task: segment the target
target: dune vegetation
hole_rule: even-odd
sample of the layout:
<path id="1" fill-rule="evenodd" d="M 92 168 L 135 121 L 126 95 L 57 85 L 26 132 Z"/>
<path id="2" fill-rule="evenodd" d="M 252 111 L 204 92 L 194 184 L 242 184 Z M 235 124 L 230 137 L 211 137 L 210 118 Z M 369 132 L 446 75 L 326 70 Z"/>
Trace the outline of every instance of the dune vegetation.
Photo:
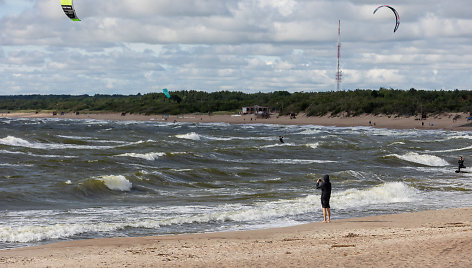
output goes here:
<path id="1" fill-rule="evenodd" d="M 415 115 L 423 113 L 436 114 L 447 112 L 472 112 L 472 91 L 461 90 L 445 91 L 431 91 L 411 89 L 407 90 L 389 89 L 381 88 L 377 90 L 360 89 L 349 91 L 313 92 L 298 92 L 278 91 L 267 93 L 247 93 L 232 91 L 206 92 L 202 91 L 172 91 L 170 100 L 162 93 L 154 93 L 131 95 L 107 95 L 97 94 L 92 96 L 88 95 L 22 95 L 0 96 L 0 112 L 37 111 L 80 112 L 84 113 L 111 112 L 123 112 L 135 114 L 172 114 L 195 113 L 236 112 L 241 111 L 241 107 L 256 105 L 269 107 L 272 112 L 284 115 L 292 113 L 304 113 L 309 116 L 336 115 L 342 113 L 349 116 L 354 116 L 362 114 L 382 114 Z"/>

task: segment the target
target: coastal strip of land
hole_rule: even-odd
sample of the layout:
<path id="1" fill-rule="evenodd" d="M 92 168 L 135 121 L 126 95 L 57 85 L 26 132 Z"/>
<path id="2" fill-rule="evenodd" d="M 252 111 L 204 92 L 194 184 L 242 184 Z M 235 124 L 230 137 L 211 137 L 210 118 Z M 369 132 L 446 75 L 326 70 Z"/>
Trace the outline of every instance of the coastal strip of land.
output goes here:
<path id="1" fill-rule="evenodd" d="M 306 125 L 313 125 L 343 127 L 369 127 L 395 129 L 418 129 L 420 130 L 437 129 L 459 131 L 472 131 L 472 121 L 468 122 L 469 115 L 465 113 L 449 113 L 429 116 L 425 118 L 399 116 L 391 115 L 378 115 L 366 114 L 358 116 L 344 116 L 340 115 L 336 116 L 308 116 L 301 114 L 294 117 L 272 115 L 268 118 L 260 118 L 253 114 L 212 114 L 214 115 L 202 114 L 168 115 L 149 115 L 118 113 L 61 113 L 53 115 L 53 113 L 6 113 L 0 114 L 0 117 L 19 118 L 48 118 L 81 119 L 114 120 L 137 121 L 183 122 L 204 123 L 256 124 Z"/>
<path id="2" fill-rule="evenodd" d="M 472 237 L 472 207 L 448 209 L 357 218 L 334 220 L 330 223 L 312 223 L 289 227 L 258 230 L 196 234 L 171 235 L 150 237 L 96 239 L 63 242 L 34 247 L 0 250 L 0 266 L 5 267 L 471 267 Z"/>
<path id="3" fill-rule="evenodd" d="M 450 209 L 346 219 L 337 219 L 335 214 L 331 223 L 312 223 L 289 227 L 247 231 L 157 236 L 153 237 L 118 238 L 78 240 L 50 244 L 34 247 L 0 250 L 0 267 L 375 267 L 472 267 L 470 255 L 472 251 L 472 208 L 455 208 Z M 75 114 L 69 113 L 54 115 L 47 113 L 11 113 L 0 115 L 2 117 L 19 118 L 46 118 L 83 119 L 206 123 L 210 122 L 242 124 L 247 123 L 336 126 L 341 127 L 371 126 L 375 128 L 414 129 L 472 130 L 467 121 L 467 114 L 448 114 L 433 116 L 422 120 L 412 117 L 401 117 L 382 115 L 366 115 L 354 117 L 307 117 L 299 114 L 294 118 L 283 116 L 272 116 L 266 120 L 252 115 L 203 115 L 191 114 L 176 116 L 169 116 L 122 114 Z"/>

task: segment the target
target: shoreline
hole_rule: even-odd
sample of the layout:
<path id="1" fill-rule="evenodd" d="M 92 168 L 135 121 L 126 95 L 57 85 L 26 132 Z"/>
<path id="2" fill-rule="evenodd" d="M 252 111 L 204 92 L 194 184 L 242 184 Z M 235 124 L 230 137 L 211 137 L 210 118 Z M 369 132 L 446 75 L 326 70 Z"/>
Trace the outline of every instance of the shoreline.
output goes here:
<path id="1" fill-rule="evenodd" d="M 468 256 L 472 250 L 472 207 L 468 207 L 356 218 L 337 219 L 335 213 L 331 224 L 316 222 L 287 227 L 241 231 L 232 231 L 212 233 L 199 233 L 145 237 L 118 237 L 102 239 L 76 240 L 46 244 L 40 246 L 0 250 L 0 267 L 174 267 L 346 267 L 371 267 L 379 263 L 385 266 L 461 266 L 472 266 L 472 260 Z M 311 118 L 300 116 L 295 119 L 283 117 L 268 119 L 257 119 L 250 116 L 217 115 L 205 118 L 201 115 L 185 115 L 170 117 L 165 120 L 158 116 L 153 116 L 110 114 L 68 114 L 52 116 L 48 114 L 16 113 L 10 117 L 60 118 L 66 127 L 70 122 L 65 118 L 84 119 L 87 124 L 89 119 L 161 122 L 189 122 L 193 125 L 207 120 L 211 122 L 265 124 L 309 125 L 317 125 L 340 126 L 344 123 L 356 126 L 377 128 L 410 128 L 409 124 L 421 122 L 435 123 L 423 129 L 440 129 L 447 124 L 451 125 L 451 114 L 438 117 L 436 121 L 419 121 L 412 118 L 398 118 L 382 116 L 374 117 L 364 116 L 353 118 L 325 118 L 321 117 Z M 321 219 L 321 209 L 317 208 L 314 213 L 315 219 Z M 415 209 L 415 203 L 408 203 L 404 210 Z M 463 118 L 453 124 L 464 124 L 467 118 Z M 450 129 L 463 129 L 452 125 Z M 9 119 L 5 120 L 7 129 Z M 460 207 L 465 204 L 456 202 Z M 14 124 L 23 124 L 21 120 Z M 435 136 L 439 132 L 431 132 Z M 218 221 L 216 227 L 211 230 L 218 229 Z"/>
<path id="2" fill-rule="evenodd" d="M 102 120 L 125 121 L 144 121 L 167 122 L 215 123 L 244 124 L 269 124 L 292 125 L 314 125 L 340 127 L 366 127 L 396 129 L 438 130 L 453 131 L 472 131 L 472 126 L 467 119 L 469 115 L 465 113 L 450 113 L 432 116 L 424 120 L 412 117 L 404 117 L 381 115 L 364 115 L 352 117 L 337 116 L 335 117 L 326 116 L 316 117 L 315 116 L 309 117 L 302 114 L 293 119 L 288 116 L 279 116 L 273 115 L 267 119 L 256 118 L 256 116 L 251 114 L 245 115 L 233 114 L 235 115 L 205 115 L 195 114 L 173 115 L 166 117 L 162 115 L 152 115 L 130 114 L 123 115 L 120 113 L 101 113 L 79 114 L 69 113 L 54 115 L 51 113 L 30 113 L 6 113 L 0 114 L 0 117 L 11 118 L 52 118 L 75 119 L 91 119 Z M 457 120 L 453 120 L 455 116 L 460 116 Z"/>
<path id="3" fill-rule="evenodd" d="M 389 266 L 413 267 L 422 266 L 447 267 L 466 267 L 472 265 L 472 259 L 468 258 L 472 250 L 472 207 L 416 212 L 334 220 L 330 223 L 317 222 L 288 227 L 257 230 L 141 237 L 92 239 L 62 242 L 33 247 L 0 250 L 0 264 L 9 267 L 88 267 L 254 267 L 356 267 Z"/>

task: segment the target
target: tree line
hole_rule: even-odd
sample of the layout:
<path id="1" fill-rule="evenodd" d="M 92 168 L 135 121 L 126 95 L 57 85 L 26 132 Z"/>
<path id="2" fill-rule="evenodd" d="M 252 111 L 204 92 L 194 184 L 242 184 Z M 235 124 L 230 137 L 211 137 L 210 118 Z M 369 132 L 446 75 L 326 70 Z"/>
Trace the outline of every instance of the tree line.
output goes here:
<path id="1" fill-rule="evenodd" d="M 328 114 L 337 115 L 341 113 L 351 116 L 363 114 L 394 114 L 412 116 L 420 113 L 467 112 L 472 112 L 472 91 L 462 90 L 444 91 L 446 90 L 432 91 L 411 89 L 405 90 L 380 88 L 379 90 L 360 89 L 347 91 L 315 92 L 298 92 L 278 91 L 267 93 L 248 93 L 229 91 L 210 92 L 198 91 L 172 91 L 170 100 L 161 93 L 154 93 L 131 95 L 107 95 L 97 94 L 92 96 L 88 95 L 22 95 L 0 96 L 0 112 L 26 111 L 95 112 L 121 112 L 137 114 L 171 114 L 224 112 L 241 112 L 241 107 L 257 105 L 269 107 L 271 111 L 283 115 L 302 112 L 310 116 L 322 116 Z"/>

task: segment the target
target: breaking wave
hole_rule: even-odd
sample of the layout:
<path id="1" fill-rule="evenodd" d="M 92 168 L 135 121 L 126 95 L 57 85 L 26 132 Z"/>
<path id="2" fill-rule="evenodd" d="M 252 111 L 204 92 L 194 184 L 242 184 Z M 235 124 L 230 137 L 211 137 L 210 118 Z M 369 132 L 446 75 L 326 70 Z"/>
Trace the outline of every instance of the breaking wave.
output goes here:
<path id="1" fill-rule="evenodd" d="M 89 179 L 83 182 L 78 184 L 77 190 L 83 193 L 84 195 L 97 194 L 103 193 L 109 191 L 116 191 L 127 192 L 132 189 L 132 184 L 125 176 L 121 175 L 107 175 Z"/>
<path id="2" fill-rule="evenodd" d="M 160 157 L 165 156 L 166 154 L 161 152 L 155 153 L 157 152 L 153 152 L 149 153 L 145 153 L 143 154 L 135 153 L 127 153 L 118 155 L 116 156 L 123 157 L 128 157 L 139 158 L 151 161 L 156 160 Z"/>
<path id="3" fill-rule="evenodd" d="M 351 189 L 332 195 L 332 203 L 338 208 L 348 208 L 360 206 L 367 206 L 373 204 L 386 204 L 402 202 L 410 202 L 416 200 L 419 191 L 416 189 L 409 186 L 402 182 L 389 182 L 370 188 L 362 190 L 355 189 Z"/>
<path id="4" fill-rule="evenodd" d="M 405 161 L 423 165 L 430 166 L 448 166 L 449 164 L 447 161 L 439 157 L 433 155 L 423 154 L 419 154 L 414 152 L 410 152 L 402 155 L 395 154 L 387 155 L 387 157 L 394 157 Z"/>
<path id="5" fill-rule="evenodd" d="M 201 136 L 198 134 L 194 132 L 191 132 L 191 133 L 176 135 L 174 136 L 181 139 L 195 140 L 196 141 L 201 140 Z"/>
<path id="6" fill-rule="evenodd" d="M 120 175 L 117 176 L 113 175 L 109 175 L 107 176 L 103 176 L 99 178 L 105 185 L 106 186 L 111 190 L 126 191 L 130 191 L 132 187 L 132 183 L 125 178 L 124 176 Z"/>
<path id="7" fill-rule="evenodd" d="M 19 227 L 0 227 L 0 242 L 35 242 L 44 240 L 65 238 L 89 232 L 108 232 L 128 228 L 145 228 L 156 229 L 165 226 L 194 223 L 225 222 L 229 221 L 238 222 L 266 222 L 276 219 L 287 220 L 287 217 L 301 214 L 312 213 L 319 210 L 319 195 L 308 195 L 308 196 L 287 200 L 257 203 L 252 206 L 247 206 L 239 204 L 227 205 L 220 205 L 214 208 L 204 207 L 196 207 L 190 212 L 188 207 L 176 207 L 171 210 L 179 212 L 180 216 L 162 217 L 162 211 L 156 208 L 138 208 L 143 214 L 142 218 L 132 218 L 124 216 L 113 222 L 100 222 L 91 224 L 90 222 L 78 223 L 70 223 L 47 225 L 26 225 Z M 362 190 L 353 189 L 340 192 L 334 192 L 332 196 L 332 206 L 341 209 L 366 206 L 373 204 L 386 204 L 400 202 L 410 202 L 416 199 L 418 191 L 401 182 L 391 182 Z M 123 176 L 104 176 L 104 180 L 108 182 L 118 180 L 120 185 L 125 182 L 126 188 L 131 187 Z M 105 212 L 97 211 L 98 215 Z"/>
<path id="8" fill-rule="evenodd" d="M 87 149 L 96 150 L 116 148 L 116 146 L 105 146 L 83 145 L 71 144 L 51 143 L 29 142 L 29 141 L 19 138 L 12 136 L 7 136 L 7 137 L 0 139 L 0 144 L 17 147 L 22 147 L 38 149 L 47 149 L 45 150 L 54 149 Z"/>

